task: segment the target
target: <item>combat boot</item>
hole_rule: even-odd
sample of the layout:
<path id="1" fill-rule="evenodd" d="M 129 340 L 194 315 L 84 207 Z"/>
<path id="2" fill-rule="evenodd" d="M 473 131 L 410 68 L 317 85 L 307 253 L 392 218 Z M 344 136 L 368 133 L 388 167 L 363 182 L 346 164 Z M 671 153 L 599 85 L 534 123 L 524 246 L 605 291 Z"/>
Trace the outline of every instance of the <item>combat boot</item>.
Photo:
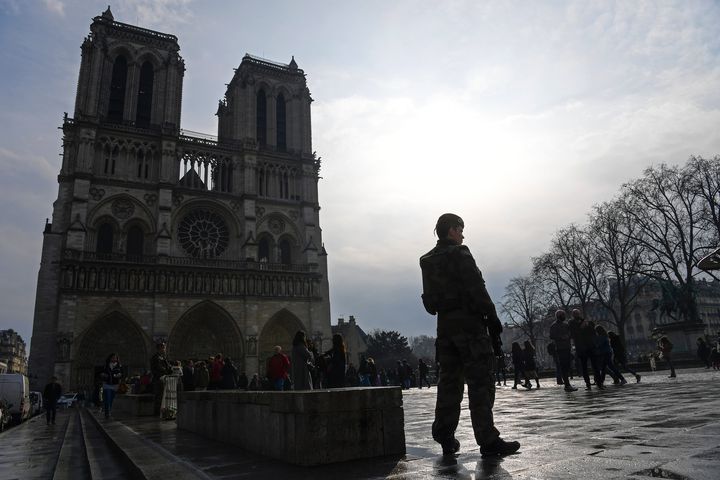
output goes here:
<path id="1" fill-rule="evenodd" d="M 454 437 L 451 439 L 441 443 L 442 448 L 444 456 L 453 455 L 458 452 L 460 447 L 460 442 Z"/>
<path id="2" fill-rule="evenodd" d="M 499 437 L 491 445 L 481 446 L 480 450 L 483 457 L 492 456 L 501 456 L 513 454 L 518 451 L 520 447 L 520 443 L 516 441 L 512 441 L 508 442 Z"/>

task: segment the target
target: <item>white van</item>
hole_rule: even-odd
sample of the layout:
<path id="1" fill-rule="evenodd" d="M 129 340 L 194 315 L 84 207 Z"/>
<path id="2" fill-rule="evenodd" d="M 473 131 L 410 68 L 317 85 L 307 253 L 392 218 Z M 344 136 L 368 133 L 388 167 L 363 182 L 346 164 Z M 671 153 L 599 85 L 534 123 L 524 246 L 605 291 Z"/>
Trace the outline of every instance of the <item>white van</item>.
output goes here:
<path id="1" fill-rule="evenodd" d="M 6 404 L 10 405 L 8 411 L 15 423 L 19 423 L 29 418 L 31 409 L 29 383 L 28 379 L 25 375 L 13 373 L 11 374 L 0 374 L 0 400 L 5 400 Z"/>

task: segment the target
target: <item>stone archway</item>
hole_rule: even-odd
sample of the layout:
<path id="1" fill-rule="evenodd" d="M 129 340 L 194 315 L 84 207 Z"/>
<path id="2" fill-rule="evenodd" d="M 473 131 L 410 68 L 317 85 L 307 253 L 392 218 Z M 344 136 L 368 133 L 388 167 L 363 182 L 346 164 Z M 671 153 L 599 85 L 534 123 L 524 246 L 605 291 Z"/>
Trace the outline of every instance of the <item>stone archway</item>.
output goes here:
<path id="1" fill-rule="evenodd" d="M 173 360 L 199 359 L 204 360 L 219 353 L 226 357 L 230 357 L 240 372 L 244 370 L 244 354 L 242 337 L 229 313 L 213 302 L 205 301 L 188 310 L 178 321 L 174 327 L 168 340 L 168 357 Z"/>
<path id="2" fill-rule="evenodd" d="M 118 312 L 114 312 L 97 320 L 82 334 L 81 340 L 73 361 L 73 372 L 71 388 L 92 390 L 96 377 L 97 370 L 103 367 L 107 356 L 111 353 L 117 353 L 126 376 L 141 375 L 149 366 L 149 357 L 147 348 L 148 342 L 147 337 L 136 323 L 126 316 Z"/>
<path id="3" fill-rule="evenodd" d="M 292 341 L 295 335 L 298 330 L 306 330 L 299 318 L 284 308 L 271 317 L 264 327 L 260 335 L 258 350 L 258 365 L 263 373 L 267 361 L 273 354 L 273 347 L 279 344 L 282 348 L 284 353 L 290 355 L 292 347 Z"/>

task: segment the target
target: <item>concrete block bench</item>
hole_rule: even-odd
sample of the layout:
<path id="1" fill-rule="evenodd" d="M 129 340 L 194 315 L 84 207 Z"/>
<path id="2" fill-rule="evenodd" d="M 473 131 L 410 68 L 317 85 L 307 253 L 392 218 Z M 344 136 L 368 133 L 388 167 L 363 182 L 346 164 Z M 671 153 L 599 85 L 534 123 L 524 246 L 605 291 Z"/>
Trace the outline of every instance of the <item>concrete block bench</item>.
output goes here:
<path id="1" fill-rule="evenodd" d="M 184 392 L 179 397 L 177 421 L 178 428 L 194 432 L 211 439 L 236 445 L 242 449 L 297 465 L 317 465 L 371 457 L 405 455 L 404 417 L 401 388 L 397 387 L 376 387 L 372 388 L 350 388 L 327 390 L 274 392 L 270 391 L 241 391 L 237 390 Z"/>
<path id="2" fill-rule="evenodd" d="M 154 400 L 154 394 L 131 394 L 118 394 L 113 401 L 112 414 L 119 417 L 124 416 L 153 416 Z"/>

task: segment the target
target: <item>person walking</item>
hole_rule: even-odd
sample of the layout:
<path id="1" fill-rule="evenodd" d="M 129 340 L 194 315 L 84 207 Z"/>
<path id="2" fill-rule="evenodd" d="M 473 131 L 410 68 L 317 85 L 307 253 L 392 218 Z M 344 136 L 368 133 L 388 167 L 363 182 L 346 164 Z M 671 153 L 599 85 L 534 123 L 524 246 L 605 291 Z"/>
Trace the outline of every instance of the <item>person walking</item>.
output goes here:
<path id="1" fill-rule="evenodd" d="M 109 419 L 112 408 L 112 405 L 118 389 L 122 376 L 121 366 L 117 354 L 111 352 L 106 359 L 103 372 L 102 371 L 101 377 L 103 381 L 103 402 L 104 418 Z"/>
<path id="2" fill-rule="evenodd" d="M 507 371 L 505 354 L 501 349 L 499 353 L 496 357 L 496 386 L 501 386 L 501 382 L 500 377 L 502 374 L 502 386 L 506 386 L 508 384 L 506 383 Z"/>
<path id="3" fill-rule="evenodd" d="M 530 379 L 534 378 L 536 382 L 536 388 L 540 388 L 539 380 L 539 376 L 537 371 L 536 358 L 536 351 L 534 347 L 527 339 L 524 343 L 523 356 L 525 373 L 527 382 L 530 383 Z"/>
<path id="4" fill-rule="evenodd" d="M 295 335 L 293 342 L 293 346 L 291 354 L 291 362 L 290 366 L 291 372 L 291 377 L 294 390 L 312 390 L 313 386 L 311 374 L 311 369 L 314 368 L 314 360 L 312 354 L 307 346 L 306 332 L 299 330 Z"/>
<path id="5" fill-rule="evenodd" d="M 528 390 L 532 388 L 525 370 L 525 359 L 522 348 L 518 342 L 513 342 L 511 345 L 511 352 L 514 374 L 514 384 L 512 389 L 517 389 L 517 385 L 521 385 Z M 521 382 L 521 377 L 524 378 L 524 382 Z"/>
<path id="6" fill-rule="evenodd" d="M 711 350 L 707 343 L 703 337 L 698 337 L 697 342 L 697 352 L 698 358 L 702 361 L 706 368 L 710 369 L 710 359 L 709 361 Z"/>
<path id="7" fill-rule="evenodd" d="M 668 337 L 663 335 L 658 342 L 658 349 L 662 358 L 666 361 L 669 368 L 671 372 L 668 378 L 676 378 L 676 374 L 671 358 L 671 353 L 673 348 L 673 344 L 671 342 Z"/>
<path id="8" fill-rule="evenodd" d="M 603 326 L 598 325 L 595 327 L 596 331 L 596 354 L 598 358 L 598 366 L 600 370 L 600 380 L 599 389 L 604 383 L 605 377 L 608 372 L 612 372 L 619 381 L 620 385 L 625 385 L 627 381 L 619 371 L 613 361 L 613 351 L 611 345 L 610 339 L 607 332 Z"/>
<path id="9" fill-rule="evenodd" d="M 570 392 L 575 391 L 578 389 L 570 384 L 569 373 L 571 366 L 571 340 L 570 329 L 566 321 L 566 314 L 564 310 L 557 310 L 555 314 L 555 320 L 550 329 L 550 337 L 555 344 L 565 392 Z"/>
<path id="10" fill-rule="evenodd" d="M 290 360 L 282 351 L 282 347 L 278 345 L 274 347 L 274 355 L 269 359 L 267 371 L 267 375 L 272 385 L 274 390 L 279 391 L 285 390 L 285 381 L 289 378 L 288 374 L 290 367 Z"/>
<path id="11" fill-rule="evenodd" d="M 556 348 L 555 343 L 551 341 L 547 345 L 547 352 L 553 359 L 555 367 L 556 383 L 559 385 L 564 385 L 563 381 Z"/>
<path id="12" fill-rule="evenodd" d="M 468 247 L 463 245 L 464 221 L 457 215 L 448 212 L 438 218 L 435 229 L 438 239 L 434 248 L 420 258 L 423 284 L 422 302 L 427 312 L 432 315 L 437 315 L 437 356 L 440 366 L 434 422 L 432 428 L 433 439 L 441 445 L 443 455 L 453 455 L 459 451 L 460 444 L 454 435 L 459 421 L 465 383 L 468 384 L 469 407 L 475 439 L 483 456 L 513 454 L 519 450 L 520 442 L 503 440 L 494 424 L 492 411 L 495 399 L 494 366 L 495 356 L 501 349 L 500 335 L 502 328 L 494 305 L 487 291 L 483 277 Z"/>
<path id="13" fill-rule="evenodd" d="M 575 345 L 575 351 L 580 367 L 581 372 L 586 385 L 586 390 L 591 390 L 591 385 L 588 368 L 588 360 L 592 367 L 595 384 L 600 388 L 599 377 L 599 368 L 597 362 L 597 357 L 594 350 L 596 333 L 594 323 L 584 319 L 579 309 L 572 309 L 572 319 L 569 323 L 569 327 L 572 338 Z"/>
<path id="14" fill-rule="evenodd" d="M 332 348 L 324 353 L 325 362 L 327 369 L 326 374 L 327 388 L 342 388 L 345 386 L 346 352 L 346 347 L 342 335 L 337 333 L 332 336 Z"/>
<path id="15" fill-rule="evenodd" d="M 422 358 L 418 362 L 418 370 L 419 374 L 418 389 L 422 389 L 423 383 L 425 383 L 429 389 L 431 386 L 427 378 L 429 372 L 429 368 Z"/>
<path id="16" fill-rule="evenodd" d="M 220 388 L 224 390 L 232 390 L 237 389 L 237 383 L 238 371 L 230 357 L 225 357 L 222 369 L 221 374 Z"/>
<path id="17" fill-rule="evenodd" d="M 628 366 L 627 353 L 620 337 L 617 333 L 610 331 L 608 335 L 613 353 L 613 359 L 615 364 L 618 368 L 618 372 L 624 370 L 634 376 L 638 384 L 641 380 L 641 376 L 634 371 Z"/>
<path id="18" fill-rule="evenodd" d="M 192 360 L 187 360 L 182 370 L 182 385 L 184 391 L 195 391 L 195 368 L 194 364 Z"/>
<path id="19" fill-rule="evenodd" d="M 43 394 L 43 402 L 46 409 L 46 417 L 47 425 L 55 424 L 57 408 L 57 402 L 62 395 L 62 386 L 59 384 L 57 376 L 53 376 L 48 384 L 44 387 Z"/>

